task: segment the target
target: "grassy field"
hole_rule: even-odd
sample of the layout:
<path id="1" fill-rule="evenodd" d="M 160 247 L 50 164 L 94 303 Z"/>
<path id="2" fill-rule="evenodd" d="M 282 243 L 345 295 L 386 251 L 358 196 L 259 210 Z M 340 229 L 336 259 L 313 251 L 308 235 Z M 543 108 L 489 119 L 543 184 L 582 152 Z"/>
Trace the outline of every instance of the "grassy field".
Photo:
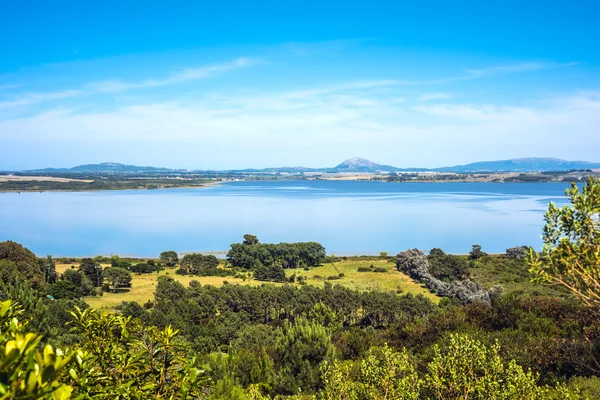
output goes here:
<path id="1" fill-rule="evenodd" d="M 407 276 L 397 271 L 394 264 L 381 259 L 375 258 L 371 259 L 352 259 L 344 260 L 334 263 L 329 263 L 313 268 L 308 271 L 302 269 L 286 270 L 286 275 L 304 276 L 307 284 L 323 287 L 327 281 L 334 285 L 338 284 L 358 291 L 386 291 L 403 294 L 407 293 L 422 294 L 437 303 L 440 299 L 431 293 L 421 285 L 413 281 Z M 85 301 L 92 307 L 98 309 L 112 309 L 124 301 L 135 301 L 141 304 L 153 299 L 158 277 L 162 275 L 167 275 L 180 282 L 187 287 L 192 280 L 196 280 L 202 284 L 220 286 L 226 281 L 231 284 L 250 285 L 259 285 L 266 283 L 252 279 L 242 279 L 230 277 L 213 277 L 185 276 L 175 274 L 175 268 L 171 268 L 158 273 L 133 275 L 132 287 L 126 291 L 115 293 L 105 293 L 100 297 L 86 297 Z M 358 267 L 369 267 L 372 265 L 376 268 L 385 268 L 388 272 L 358 272 Z M 72 264 L 56 264 L 57 273 L 61 273 L 72 267 Z M 344 275 L 338 279 L 326 279 L 330 277 L 339 277 L 339 273 Z M 103 268 L 110 265 L 102 264 Z M 282 283 L 272 283 L 278 285 Z"/>

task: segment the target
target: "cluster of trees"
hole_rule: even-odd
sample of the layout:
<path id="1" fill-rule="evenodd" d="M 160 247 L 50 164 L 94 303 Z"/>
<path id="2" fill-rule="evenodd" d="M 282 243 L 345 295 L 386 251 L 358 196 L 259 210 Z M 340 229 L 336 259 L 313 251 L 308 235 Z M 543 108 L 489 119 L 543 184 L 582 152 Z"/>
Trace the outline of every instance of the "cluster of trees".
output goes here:
<path id="1" fill-rule="evenodd" d="M 194 254 L 187 254 L 181 259 L 180 268 L 177 272 L 181 274 L 187 274 L 203 276 L 213 276 L 222 274 L 229 275 L 228 271 L 222 270 L 218 270 L 219 260 L 213 255 L 205 255 L 193 253 Z"/>
<path id="2" fill-rule="evenodd" d="M 290 268 L 297 268 L 302 267 L 307 268 L 317 266 L 322 262 L 326 255 L 325 249 L 321 244 L 314 242 L 282 243 L 276 244 L 261 244 L 256 236 L 246 234 L 242 243 L 233 243 L 227 255 L 228 262 L 232 267 L 244 270 L 253 270 L 255 279 L 267 281 L 285 282 L 285 274 L 283 269 Z"/>

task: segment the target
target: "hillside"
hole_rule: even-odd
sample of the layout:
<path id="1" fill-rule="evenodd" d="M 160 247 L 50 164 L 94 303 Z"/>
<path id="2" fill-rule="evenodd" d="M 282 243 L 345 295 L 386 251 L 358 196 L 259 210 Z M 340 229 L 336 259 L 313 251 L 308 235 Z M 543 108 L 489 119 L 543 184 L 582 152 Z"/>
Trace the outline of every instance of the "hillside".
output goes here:
<path id="1" fill-rule="evenodd" d="M 203 171 L 186 171 L 190 172 L 207 172 L 216 173 L 220 172 L 237 173 L 293 173 L 316 172 L 325 173 L 398 171 L 411 172 L 420 171 L 465 173 L 512 172 L 559 171 L 590 169 L 600 169 L 600 163 L 584 161 L 571 161 L 554 158 L 538 158 L 534 157 L 503 160 L 477 162 L 461 165 L 433 168 L 418 168 L 412 167 L 400 168 L 388 165 L 379 164 L 367 159 L 356 157 L 344 161 L 334 167 L 312 168 L 299 166 L 293 167 L 273 167 L 261 169 L 252 168 L 221 171 L 217 170 Z M 110 162 L 106 162 L 98 164 L 79 165 L 72 168 L 49 168 L 25 171 L 36 173 L 157 173 L 180 172 L 185 170 L 145 166 L 128 165 Z"/>
<path id="2" fill-rule="evenodd" d="M 591 169 L 600 168 L 600 163 L 595 163 L 584 161 L 570 161 L 554 158 L 541 158 L 532 157 L 528 158 L 522 158 L 505 160 L 476 162 L 468 164 L 448 167 L 436 168 L 432 169 L 433 171 L 446 172 L 494 172 L 498 171 L 507 172 L 551 171 L 564 171 L 584 169 Z"/>
<path id="3" fill-rule="evenodd" d="M 91 164 L 81 165 L 70 168 L 48 168 L 37 170 L 27 171 L 30 172 L 46 172 L 50 173 L 55 172 L 66 173 L 70 172 L 75 173 L 136 173 L 163 172 L 170 172 L 174 169 L 146 166 L 127 165 L 113 162 L 105 162 L 98 164 Z"/>

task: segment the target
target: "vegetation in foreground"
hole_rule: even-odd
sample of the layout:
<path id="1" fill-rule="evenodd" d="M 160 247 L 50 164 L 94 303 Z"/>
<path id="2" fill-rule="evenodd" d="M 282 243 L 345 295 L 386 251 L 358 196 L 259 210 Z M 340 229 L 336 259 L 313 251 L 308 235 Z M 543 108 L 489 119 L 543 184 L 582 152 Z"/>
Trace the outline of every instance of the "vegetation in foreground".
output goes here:
<path id="1" fill-rule="evenodd" d="M 49 299 L 44 296 L 61 281 L 65 294 L 74 288 L 82 293 L 114 291 L 130 284 L 125 273 L 132 269 L 154 273 L 162 267 L 156 263 L 128 267 L 125 260 L 113 260 L 104 271 L 92 260 L 82 260 L 78 270 L 66 270 L 59 280 L 51 258 L 38 260 L 29 250 L 13 242 L 0 243 L 0 356 L 0 395 L 6 398 L 111 398 L 190 398 L 223 399 L 307 398 L 328 399 L 594 399 L 600 397 L 600 320 L 598 300 L 600 180 L 591 180 L 581 194 L 575 185 L 569 193 L 573 205 L 559 210 L 550 205 L 544 235 L 546 245 L 541 255 L 522 248 L 509 249 L 505 258 L 529 262 L 533 281 L 558 285 L 563 290 L 535 293 L 492 289 L 471 280 L 470 269 L 486 264 L 484 251 L 476 245 L 467 259 L 452 257 L 435 248 L 427 255 L 415 250 L 399 253 L 394 263 L 443 298 L 437 305 L 424 296 L 383 291 L 357 291 L 325 281 L 321 287 L 305 284 L 247 286 L 228 284 L 217 287 L 193 281 L 186 287 L 169 276 L 158 278 L 153 300 L 142 305 L 131 301 L 120 306 L 119 313 L 98 312 L 76 298 Z M 249 236 L 238 254 L 254 258 L 246 272 L 268 279 L 281 278 L 279 273 L 262 275 L 261 268 L 276 271 L 314 245 L 300 244 L 262 245 Z M 215 271 L 215 261 L 205 256 L 179 261 L 179 265 L 189 263 L 180 273 Z M 173 261 L 172 254 L 164 254 L 163 262 Z"/>

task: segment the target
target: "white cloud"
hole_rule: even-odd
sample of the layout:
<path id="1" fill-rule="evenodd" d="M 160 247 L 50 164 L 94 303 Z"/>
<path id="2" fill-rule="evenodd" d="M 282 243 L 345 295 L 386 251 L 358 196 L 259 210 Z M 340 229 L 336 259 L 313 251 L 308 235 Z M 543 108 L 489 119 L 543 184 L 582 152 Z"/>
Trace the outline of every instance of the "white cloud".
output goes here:
<path id="1" fill-rule="evenodd" d="M 569 67 L 580 64 L 576 62 L 562 63 L 534 62 L 523 62 L 515 64 L 494 66 L 476 69 L 469 69 L 465 71 L 472 77 L 480 77 L 503 74 L 533 71 L 552 68 Z"/>
<path id="2" fill-rule="evenodd" d="M 33 143 L 43 146 L 69 146 L 79 152 L 97 153 L 97 148 L 110 145 L 112 150 L 102 159 L 113 159 L 110 155 L 115 148 L 128 148 L 134 144 L 141 149 L 155 149 L 143 162 L 151 165 L 158 149 L 172 149 L 161 154 L 161 160 L 172 166 L 224 168 L 249 166 L 247 160 L 254 160 L 254 166 L 305 163 L 306 158 L 323 160 L 350 155 L 377 154 L 377 161 L 400 166 L 436 166 L 487 159 L 542 155 L 594 160 L 600 142 L 595 128 L 600 125 L 600 96 L 594 92 L 578 93 L 560 98 L 544 99 L 528 105 L 425 103 L 400 102 L 395 91 L 383 95 L 373 90 L 390 83 L 356 82 L 311 90 L 250 96 L 206 96 L 194 102 L 175 101 L 127 106 L 113 111 L 80 113 L 75 110 L 57 110 L 27 118 L 16 118 L 0 121 L 0 140 L 17 149 Z M 196 149 L 203 157 L 185 156 Z M 314 162 L 318 165 L 329 165 L 325 162 Z"/>
<path id="3" fill-rule="evenodd" d="M 205 79 L 213 76 L 217 73 L 255 65 L 259 61 L 242 57 L 230 62 L 226 63 L 194 68 L 186 68 L 162 78 L 156 79 L 152 79 L 136 82 L 124 82 L 120 80 L 110 80 L 90 83 L 84 86 L 93 92 L 119 92 L 132 89 L 157 87 L 190 81 Z"/>
<path id="4" fill-rule="evenodd" d="M 48 101 L 70 98 L 80 96 L 85 94 L 85 92 L 81 90 L 62 90 L 64 91 L 51 92 L 29 93 L 25 93 L 16 98 L 12 100 L 0 102 L 0 109 L 4 108 L 8 108 L 18 106 L 24 106 L 37 103 Z"/>
<path id="5" fill-rule="evenodd" d="M 110 80 L 85 84 L 81 88 L 75 89 L 63 90 L 52 92 L 42 92 L 24 93 L 10 100 L 0 102 L 0 109 L 23 106 L 57 100 L 83 96 L 99 93 L 113 93 L 136 89 L 157 87 L 197 80 L 209 78 L 220 72 L 224 72 L 257 64 L 258 60 L 241 57 L 227 63 L 211 65 L 202 67 L 190 68 L 186 68 L 162 78 L 152 79 L 136 82 L 126 82 L 119 80 Z"/>

